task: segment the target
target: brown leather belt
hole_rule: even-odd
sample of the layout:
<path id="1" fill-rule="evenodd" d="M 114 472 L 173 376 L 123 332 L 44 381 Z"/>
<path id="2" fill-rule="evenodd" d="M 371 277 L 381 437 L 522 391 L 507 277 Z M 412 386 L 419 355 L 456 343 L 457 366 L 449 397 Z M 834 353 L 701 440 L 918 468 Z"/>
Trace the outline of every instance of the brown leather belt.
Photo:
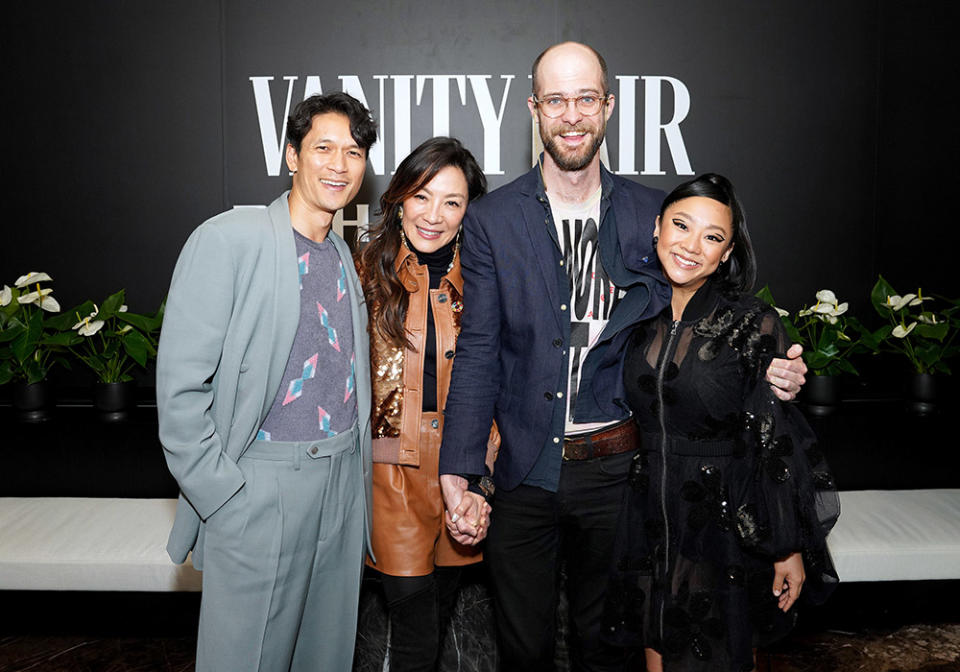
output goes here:
<path id="1" fill-rule="evenodd" d="M 600 457 L 614 455 L 637 449 L 640 444 L 640 436 L 636 425 L 631 418 L 609 428 L 590 434 L 573 437 L 565 438 L 563 444 L 563 460 L 584 460 Z"/>

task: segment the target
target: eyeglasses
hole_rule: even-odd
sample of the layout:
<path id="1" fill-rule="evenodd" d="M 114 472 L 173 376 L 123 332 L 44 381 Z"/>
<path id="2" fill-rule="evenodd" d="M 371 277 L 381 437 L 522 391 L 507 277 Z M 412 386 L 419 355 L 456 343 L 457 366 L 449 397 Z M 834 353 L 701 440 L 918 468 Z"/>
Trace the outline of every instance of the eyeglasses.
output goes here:
<path id="1" fill-rule="evenodd" d="M 574 102 L 578 111 L 585 116 L 592 116 L 598 113 L 609 98 L 609 94 L 583 94 L 578 96 L 571 96 L 551 95 L 541 100 L 535 95 L 531 96 L 533 101 L 544 115 L 550 118 L 558 118 L 565 113 L 570 102 Z"/>

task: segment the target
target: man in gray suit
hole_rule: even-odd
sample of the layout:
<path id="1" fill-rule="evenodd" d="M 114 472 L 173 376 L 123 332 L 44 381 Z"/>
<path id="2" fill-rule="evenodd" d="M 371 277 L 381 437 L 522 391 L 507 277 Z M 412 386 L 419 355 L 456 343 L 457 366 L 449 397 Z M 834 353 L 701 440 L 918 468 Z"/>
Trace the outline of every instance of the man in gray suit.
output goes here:
<path id="1" fill-rule="evenodd" d="M 368 150 L 376 138 L 376 125 L 367 109 L 347 94 L 335 93 L 304 99 L 288 121 L 287 165 L 293 174 L 292 188 L 265 208 L 234 209 L 208 220 L 192 233 L 179 257 L 170 287 L 157 364 L 157 392 L 161 439 L 169 468 L 181 487 L 177 516 L 167 547 L 173 561 L 182 563 L 192 549 L 194 565 L 204 571 L 196 670 L 349 670 L 352 661 L 362 563 L 369 541 L 370 483 L 370 386 L 366 308 L 348 247 L 330 228 L 336 212 L 352 200 L 362 183 Z"/>

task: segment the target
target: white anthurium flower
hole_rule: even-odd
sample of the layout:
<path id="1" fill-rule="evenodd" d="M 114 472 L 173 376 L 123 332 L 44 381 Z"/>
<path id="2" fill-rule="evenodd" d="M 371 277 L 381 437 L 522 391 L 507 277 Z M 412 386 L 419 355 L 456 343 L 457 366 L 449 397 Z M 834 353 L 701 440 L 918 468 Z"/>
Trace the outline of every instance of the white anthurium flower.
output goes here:
<path id="1" fill-rule="evenodd" d="M 6 285 L 4 285 L 2 290 L 0 290 L 0 307 L 6 306 L 10 304 L 12 300 L 12 291 L 10 287 Z"/>
<path id="2" fill-rule="evenodd" d="M 49 288 L 45 289 L 40 289 L 38 285 L 37 290 L 33 292 L 19 296 L 17 301 L 21 304 L 35 303 L 48 312 L 57 312 L 61 309 L 59 303 L 50 295 L 53 290 Z"/>
<path id="3" fill-rule="evenodd" d="M 917 326 L 917 322 L 912 322 L 906 328 L 902 325 L 898 325 L 892 330 L 892 335 L 898 338 L 904 338 L 911 333 L 912 330 Z"/>
<path id="4" fill-rule="evenodd" d="M 85 318 L 86 322 L 78 331 L 79 334 L 87 337 L 92 336 L 100 330 L 104 326 L 105 322 L 102 320 L 96 320 L 90 321 L 89 318 Z"/>
<path id="5" fill-rule="evenodd" d="M 917 317 L 920 323 L 930 325 L 934 325 L 938 324 L 935 314 L 931 313 L 923 313 Z"/>
<path id="6" fill-rule="evenodd" d="M 821 303 L 836 304 L 837 300 L 834 292 L 828 289 L 817 291 L 816 296 L 817 300 Z"/>
<path id="7" fill-rule="evenodd" d="M 22 288 L 30 284 L 42 282 L 53 282 L 52 278 L 47 273 L 30 271 L 31 272 L 19 277 L 15 283 L 16 288 Z"/>
<path id="8" fill-rule="evenodd" d="M 803 309 L 799 311 L 798 312 L 798 317 L 805 317 L 810 315 L 814 312 L 812 311 L 814 310 L 806 308 L 808 309 Z"/>
<path id="9" fill-rule="evenodd" d="M 825 315 L 821 318 L 826 321 L 830 324 L 833 325 L 837 324 L 838 320 L 838 318 L 834 315 Z"/>
<path id="10" fill-rule="evenodd" d="M 91 336 L 98 332 L 106 323 L 102 320 L 94 320 L 99 311 L 94 303 L 94 311 L 90 313 L 87 317 L 83 318 L 74 325 L 73 325 L 72 329 L 77 330 L 80 335 L 87 337 Z"/>
<path id="11" fill-rule="evenodd" d="M 116 332 L 121 335 L 127 333 L 133 329 L 132 325 L 127 324 Z"/>
<path id="12" fill-rule="evenodd" d="M 887 295 L 885 306 L 895 312 L 900 310 L 908 304 L 909 302 L 916 295 L 906 295 L 904 298 L 899 295 Z"/>
<path id="13" fill-rule="evenodd" d="M 848 302 L 844 302 L 837 305 L 833 314 L 837 316 L 844 314 L 849 308 Z"/>
<path id="14" fill-rule="evenodd" d="M 896 295 L 887 297 L 886 307 L 887 307 L 896 312 L 908 306 L 914 306 L 919 305 L 924 301 L 931 300 L 931 297 L 920 297 L 913 293 L 902 296 Z"/>
<path id="15" fill-rule="evenodd" d="M 118 310 L 118 312 L 124 313 L 123 312 L 128 312 L 128 306 L 124 304 L 123 306 L 122 304 Z"/>
<path id="16" fill-rule="evenodd" d="M 774 307 L 776 311 L 780 317 L 785 317 L 789 316 L 789 311 L 783 309 L 775 306 Z"/>

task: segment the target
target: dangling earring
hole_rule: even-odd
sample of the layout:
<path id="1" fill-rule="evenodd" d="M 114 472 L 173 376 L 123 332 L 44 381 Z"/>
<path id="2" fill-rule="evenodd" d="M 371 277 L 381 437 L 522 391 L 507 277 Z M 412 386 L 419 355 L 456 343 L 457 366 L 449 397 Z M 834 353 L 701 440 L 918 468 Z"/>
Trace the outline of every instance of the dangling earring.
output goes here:
<path id="1" fill-rule="evenodd" d="M 403 217 L 403 210 L 402 206 L 398 206 L 397 215 L 397 219 L 400 237 L 402 246 L 405 246 L 408 250 L 413 251 L 412 247 L 409 243 L 403 229 L 402 219 Z"/>
<path id="2" fill-rule="evenodd" d="M 461 238 L 463 229 L 463 225 L 461 224 L 458 231 L 455 241 L 454 251 L 450 262 L 447 268 L 447 272 L 451 271 L 453 267 L 456 262 L 459 252 L 461 243 Z"/>
<path id="3" fill-rule="evenodd" d="M 652 244 L 654 248 L 657 246 L 659 239 L 660 238 L 656 235 L 654 235 L 652 239 Z"/>

